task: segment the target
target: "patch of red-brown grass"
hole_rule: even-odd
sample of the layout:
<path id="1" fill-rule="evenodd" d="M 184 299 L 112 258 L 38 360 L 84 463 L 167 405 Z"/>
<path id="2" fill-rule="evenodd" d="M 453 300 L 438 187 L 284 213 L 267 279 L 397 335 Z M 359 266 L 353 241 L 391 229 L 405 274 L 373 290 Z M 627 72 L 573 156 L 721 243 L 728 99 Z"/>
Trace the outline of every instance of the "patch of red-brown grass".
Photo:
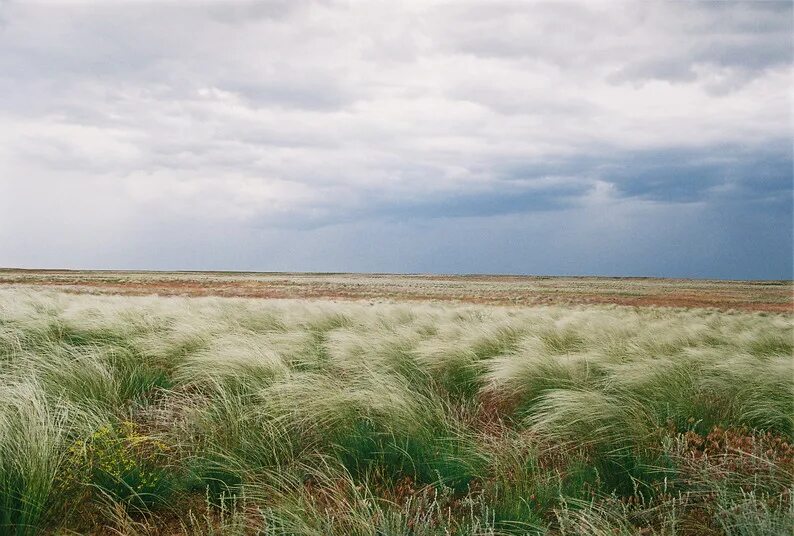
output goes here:
<path id="1" fill-rule="evenodd" d="M 794 475 L 794 447 L 786 437 L 771 432 L 750 430 L 745 427 L 737 427 L 725 428 L 716 426 L 705 436 L 692 431 L 683 434 L 684 448 L 679 457 L 684 477 L 701 474 L 705 469 L 712 478 L 730 478 L 751 484 L 756 476 L 771 475 L 769 473 Z"/>

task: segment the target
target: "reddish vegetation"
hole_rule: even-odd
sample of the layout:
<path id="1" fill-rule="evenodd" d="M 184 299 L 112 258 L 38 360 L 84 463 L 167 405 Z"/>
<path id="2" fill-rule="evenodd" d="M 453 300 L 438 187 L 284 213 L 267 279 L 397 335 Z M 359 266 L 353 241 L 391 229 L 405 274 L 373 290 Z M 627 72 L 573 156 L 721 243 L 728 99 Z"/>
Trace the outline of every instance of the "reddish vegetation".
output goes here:
<path id="1" fill-rule="evenodd" d="M 351 274 L 279 274 L 156 272 L 104 272 L 5 270 L 0 272 L 0 285 L 29 285 L 54 287 L 67 292 L 129 295 L 208 296 L 259 298 L 339 299 L 348 300 L 377 299 L 421 301 L 452 301 L 481 304 L 504 305 L 565 305 L 610 304 L 629 306 L 698 307 L 786 313 L 794 311 L 794 286 L 791 281 L 763 281 L 755 282 L 657 279 L 641 278 L 597 278 L 510 276 L 462 276 Z"/>
<path id="2" fill-rule="evenodd" d="M 794 474 L 794 448 L 785 437 L 767 432 L 750 431 L 746 428 L 729 428 L 715 427 L 705 437 L 689 431 L 684 437 L 687 447 L 684 458 L 692 463 L 683 464 L 685 468 L 702 470 L 704 465 L 709 466 L 709 475 L 725 475 L 735 478 L 744 477 L 748 483 L 752 482 L 751 477 L 756 474 L 769 472 L 770 467 L 780 468 Z"/>

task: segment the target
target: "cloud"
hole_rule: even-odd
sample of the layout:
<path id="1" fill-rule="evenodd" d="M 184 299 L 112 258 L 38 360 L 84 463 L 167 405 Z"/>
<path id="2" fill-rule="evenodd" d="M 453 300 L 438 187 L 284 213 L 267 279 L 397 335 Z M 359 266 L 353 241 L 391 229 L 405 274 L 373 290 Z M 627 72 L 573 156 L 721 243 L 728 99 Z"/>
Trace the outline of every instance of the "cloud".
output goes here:
<path id="1" fill-rule="evenodd" d="M 1 2 L 0 12 L 0 194 L 6 193 L 0 227 L 18 230 L 0 235 L 0 247 L 10 253 L 0 264 L 27 264 L 43 258 L 24 231 L 38 217 L 40 248 L 49 248 L 45 230 L 59 227 L 53 215 L 69 223 L 58 230 L 72 241 L 88 240 L 108 249 L 109 234 L 139 241 L 144 218 L 187 234 L 200 225 L 253 240 L 262 233 L 313 235 L 361 231 L 409 222 L 413 234 L 434 225 L 454 232 L 452 220 L 511 222 L 517 226 L 580 218 L 598 202 L 646 208 L 626 213 L 626 226 L 646 210 L 675 217 L 679 210 L 730 211 L 738 222 L 746 211 L 767 210 L 775 226 L 791 224 L 791 113 L 792 5 L 788 2 L 708 3 L 658 2 L 627 3 L 425 2 L 306 2 Z M 216 262 L 239 258 L 222 247 Z M 311 267 L 322 269 L 323 252 L 317 253 Z M 790 253 L 791 241 L 774 246 Z"/>

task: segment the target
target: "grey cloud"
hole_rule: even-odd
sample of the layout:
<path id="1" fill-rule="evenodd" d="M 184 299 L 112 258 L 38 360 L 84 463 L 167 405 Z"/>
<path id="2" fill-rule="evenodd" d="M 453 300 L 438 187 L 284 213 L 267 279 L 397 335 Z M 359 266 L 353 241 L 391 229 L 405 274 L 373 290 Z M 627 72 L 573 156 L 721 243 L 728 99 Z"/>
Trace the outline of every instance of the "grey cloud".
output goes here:
<path id="1" fill-rule="evenodd" d="M 334 77 L 327 74 L 311 73 L 297 73 L 289 67 L 285 66 L 274 71 L 270 80 L 264 80 L 257 84 L 243 83 L 233 84 L 218 89 L 227 89 L 242 96 L 254 107 L 277 105 L 287 107 L 312 110 L 334 110 L 342 108 L 354 102 L 356 98 L 356 91 L 352 88 L 347 88 Z"/>
<path id="2" fill-rule="evenodd" d="M 486 57 L 516 58 L 549 63 L 568 69 L 617 63 L 601 75 L 613 83 L 665 80 L 675 82 L 691 82 L 697 78 L 696 65 L 703 64 L 740 70 L 735 80 L 747 81 L 754 72 L 790 63 L 792 59 L 792 4 L 788 2 L 653 2 L 613 4 L 615 9 L 611 11 L 568 3 L 534 3 L 529 9 L 525 4 L 509 2 L 457 7 L 452 10 L 454 23 L 445 28 L 446 38 L 443 45 L 463 53 Z"/>
<path id="3" fill-rule="evenodd" d="M 789 64 L 792 59 L 792 14 L 792 4 L 788 2 L 696 2 L 688 4 L 678 14 L 680 30 L 672 34 L 676 39 L 663 42 L 660 50 L 655 57 L 637 60 L 621 69 L 612 79 L 620 81 L 659 79 L 673 82 L 690 81 L 696 78 L 695 66 L 700 65 L 712 65 L 734 70 L 734 83 L 748 82 L 754 73 L 765 69 Z"/>
<path id="4" fill-rule="evenodd" d="M 229 24 L 246 24 L 263 19 L 280 20 L 293 16 L 298 12 L 313 4 L 322 3 L 315 0 L 267 0 L 263 1 L 246 0 L 234 2 L 206 2 L 202 4 L 211 18 Z"/>
<path id="5" fill-rule="evenodd" d="M 586 218 L 620 212 L 620 221 L 601 230 L 627 235 L 623 225 L 657 224 L 654 241 L 672 256 L 692 253 L 664 242 L 687 236 L 681 229 L 665 230 L 665 217 L 697 222 L 697 209 L 712 218 L 697 236 L 701 247 L 717 234 L 725 246 L 757 251 L 734 224 L 722 235 L 717 224 L 721 211 L 757 230 L 764 224 L 791 224 L 791 6 L 787 4 L 642 2 L 638 3 L 407 2 L 84 2 L 57 4 L 18 2 L 0 4 L 0 183 L 7 207 L 0 211 L 0 228 L 31 229 L 0 236 L 9 263 L 56 258 L 30 248 L 35 242 L 67 258 L 62 242 L 76 242 L 75 262 L 98 262 L 91 252 L 92 227 L 96 246 L 113 252 L 115 262 L 160 262 L 144 240 L 147 233 L 167 230 L 169 245 L 203 228 L 211 238 L 186 240 L 193 248 L 218 249 L 218 258 L 180 246 L 175 257 L 217 266 L 226 258 L 246 258 L 251 267 L 264 259 L 229 250 L 219 237 L 227 233 L 245 235 L 235 248 L 257 248 L 260 240 L 286 258 L 273 268 L 342 269 L 359 233 L 372 229 L 401 245 L 400 254 L 415 260 L 400 265 L 396 256 L 372 253 L 380 260 L 352 259 L 350 269 L 449 269 L 454 265 L 432 255 L 434 245 L 469 271 L 478 271 L 462 249 L 470 232 L 473 249 L 489 258 L 482 271 L 515 271 L 522 258 L 539 262 L 530 250 L 531 239 L 556 250 L 560 269 L 613 270 L 618 264 L 587 265 L 587 255 L 562 250 L 558 244 L 598 251 L 552 226 L 577 221 L 573 227 L 637 270 L 650 268 L 619 254 L 619 243 L 587 232 Z M 319 247 L 315 256 L 292 251 L 286 242 L 300 239 Z M 141 246 L 141 258 L 109 244 L 123 237 Z M 522 248 L 514 256 L 501 232 L 525 236 Z M 791 252 L 781 231 L 762 243 Z M 690 273 L 720 272 L 703 256 Z M 669 261 L 669 273 L 686 273 L 685 263 Z M 638 236 L 630 235 L 636 253 L 645 251 Z M 144 219 L 161 222 L 153 232 L 140 223 Z M 410 253 L 410 242 L 422 244 L 422 252 Z M 748 253 L 744 265 L 760 273 Z"/>
<path id="6" fill-rule="evenodd" d="M 626 66 L 612 74 L 607 78 L 610 82 L 617 83 L 631 82 L 640 83 L 654 79 L 675 82 L 690 82 L 697 79 L 697 74 L 693 69 L 693 65 L 689 59 L 683 61 L 678 58 L 663 58 L 657 59 L 643 60 Z"/>

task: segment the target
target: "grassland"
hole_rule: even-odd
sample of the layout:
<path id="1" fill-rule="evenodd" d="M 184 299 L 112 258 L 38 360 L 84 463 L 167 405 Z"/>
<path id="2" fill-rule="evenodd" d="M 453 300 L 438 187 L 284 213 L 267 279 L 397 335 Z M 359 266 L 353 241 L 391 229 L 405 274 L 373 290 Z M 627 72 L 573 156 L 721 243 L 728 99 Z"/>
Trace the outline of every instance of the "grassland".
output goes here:
<path id="1" fill-rule="evenodd" d="M 387 285 L 411 302 L 207 297 L 195 296 L 248 276 L 261 291 L 272 278 L 285 288 L 300 276 L 157 274 L 147 281 L 141 274 L 4 272 L 0 301 L 0 534 L 55 534 L 494 535 L 498 534 L 601 535 L 771 535 L 790 533 L 794 519 L 792 496 L 794 391 L 790 283 L 689 283 L 694 291 L 668 281 L 618 280 L 574 290 L 544 306 L 497 306 L 473 303 L 515 299 L 520 285 L 566 294 L 562 281 L 458 278 L 423 280 L 384 275 L 379 283 L 359 283 L 351 276 L 305 276 L 291 296 L 328 284 L 321 297 L 374 298 Z M 676 287 L 679 294 L 721 296 L 716 309 L 597 306 L 575 296 L 629 293 L 646 297 Z M 111 296 L 124 284 L 128 294 L 144 294 L 171 281 L 196 285 L 203 291 L 159 292 L 191 296 Z M 340 285 L 361 289 L 341 296 Z M 526 289 L 526 303 L 537 297 Z"/>
<path id="2" fill-rule="evenodd" d="M 0 285 L 54 288 L 69 292 L 103 294 L 185 296 L 213 296 L 267 298 L 426 301 L 444 301 L 498 305 L 573 305 L 604 304 L 638 306 L 699 307 L 775 312 L 794 312 L 794 281 L 738 281 L 635 278 L 513 276 L 472 275 L 466 276 L 431 275 L 194 272 L 77 271 L 0 269 Z"/>

